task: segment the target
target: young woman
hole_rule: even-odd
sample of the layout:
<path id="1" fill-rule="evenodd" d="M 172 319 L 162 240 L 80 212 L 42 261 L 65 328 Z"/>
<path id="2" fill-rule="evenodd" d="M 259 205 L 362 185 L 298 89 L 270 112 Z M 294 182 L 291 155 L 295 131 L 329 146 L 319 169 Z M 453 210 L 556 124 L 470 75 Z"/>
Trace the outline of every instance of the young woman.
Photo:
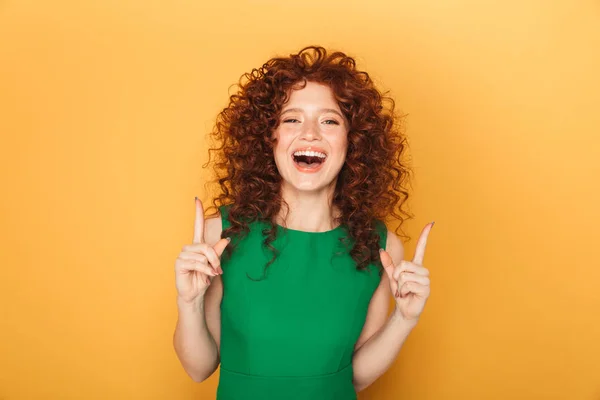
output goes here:
<path id="1" fill-rule="evenodd" d="M 396 124 L 393 101 L 381 95 L 367 74 L 356 69 L 354 59 L 341 52 L 328 53 L 324 48 L 311 46 L 287 57 L 276 57 L 244 76 L 228 106 L 219 114 L 213 135 L 217 142 L 215 166 L 222 194 L 213 201 L 215 216 L 205 219 L 202 203 L 196 198 L 196 220 L 193 244 L 184 246 L 175 263 L 179 316 L 174 336 L 174 348 L 186 372 L 198 383 L 210 377 L 221 364 L 217 399 L 350 400 L 384 373 L 392 364 L 406 338 L 416 324 L 429 295 L 429 272 L 422 264 L 431 223 L 424 227 L 412 262 L 404 260 L 403 242 L 383 222 L 390 217 L 403 221 L 401 207 L 407 199 L 408 168 L 400 161 L 407 144 Z M 394 310 L 389 314 L 390 294 L 395 300 Z"/>

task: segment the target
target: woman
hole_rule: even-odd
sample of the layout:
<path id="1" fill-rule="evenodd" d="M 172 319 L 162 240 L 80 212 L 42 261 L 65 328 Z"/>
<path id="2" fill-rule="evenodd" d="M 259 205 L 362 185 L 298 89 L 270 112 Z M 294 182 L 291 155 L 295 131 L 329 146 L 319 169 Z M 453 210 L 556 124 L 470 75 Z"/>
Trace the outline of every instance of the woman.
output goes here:
<path id="1" fill-rule="evenodd" d="M 404 252 L 401 240 L 382 222 L 388 215 L 400 219 L 401 207 L 409 194 L 403 185 L 410 172 L 400 161 L 406 142 L 395 125 L 393 100 L 386 109 L 385 98 L 375 88 L 367 73 L 355 69 L 355 61 L 341 52 L 329 53 L 322 47 L 308 47 L 288 57 L 275 58 L 244 76 L 238 92 L 230 97 L 230 104 L 219 115 L 213 135 L 219 143 L 215 165 L 222 193 L 212 204 L 220 212 L 205 220 L 202 204 L 196 198 L 196 223 L 193 243 L 183 247 L 175 266 L 179 316 L 174 336 L 174 347 L 187 374 L 200 383 L 221 366 L 217 400 L 262 399 L 350 400 L 390 368 L 408 334 L 415 327 L 429 294 L 429 272 L 422 264 L 427 236 L 433 224 L 427 224 L 419 240 L 413 262 L 403 261 Z M 396 306 L 389 316 L 390 293 L 395 296 Z"/>

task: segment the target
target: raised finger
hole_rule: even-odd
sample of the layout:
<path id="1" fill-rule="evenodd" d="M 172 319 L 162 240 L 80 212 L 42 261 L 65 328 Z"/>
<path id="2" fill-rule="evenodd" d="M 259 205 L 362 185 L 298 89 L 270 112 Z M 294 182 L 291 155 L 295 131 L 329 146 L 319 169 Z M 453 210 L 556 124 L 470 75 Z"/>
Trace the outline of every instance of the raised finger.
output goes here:
<path id="1" fill-rule="evenodd" d="M 194 234 L 193 243 L 204 243 L 204 212 L 202 202 L 196 196 L 195 201 L 195 217 Z"/>
<path id="2" fill-rule="evenodd" d="M 413 263 L 417 264 L 422 265 L 423 263 L 428 236 L 433 226 L 434 222 L 433 222 L 426 225 L 421 234 L 418 241 L 415 253 L 413 260 Z"/>

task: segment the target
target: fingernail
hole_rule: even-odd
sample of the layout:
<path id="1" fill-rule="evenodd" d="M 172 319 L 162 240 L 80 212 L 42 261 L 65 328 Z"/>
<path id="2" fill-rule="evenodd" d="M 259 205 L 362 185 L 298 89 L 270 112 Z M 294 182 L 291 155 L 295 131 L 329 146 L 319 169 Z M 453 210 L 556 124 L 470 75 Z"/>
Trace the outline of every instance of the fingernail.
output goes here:
<path id="1" fill-rule="evenodd" d="M 432 222 L 431 223 L 432 228 L 435 223 L 435 221 L 434 221 Z"/>
<path id="2" fill-rule="evenodd" d="M 220 274 L 223 274 L 223 271 L 221 267 L 219 267 L 219 270 Z"/>
<path id="3" fill-rule="evenodd" d="M 229 241 L 227 242 L 231 242 L 231 238 L 229 237 L 225 238 Z"/>
<path id="4" fill-rule="evenodd" d="M 384 251 L 383 247 L 382 249 L 381 247 L 379 250 L 380 253 Z"/>

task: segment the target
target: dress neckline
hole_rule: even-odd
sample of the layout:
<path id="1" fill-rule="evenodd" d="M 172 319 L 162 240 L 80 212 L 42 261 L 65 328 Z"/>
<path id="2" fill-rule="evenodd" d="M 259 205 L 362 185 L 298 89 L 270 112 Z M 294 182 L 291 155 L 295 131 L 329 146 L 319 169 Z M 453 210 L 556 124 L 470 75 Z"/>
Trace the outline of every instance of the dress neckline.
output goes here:
<path id="1" fill-rule="evenodd" d="M 323 235 L 332 234 L 342 230 L 343 226 L 343 224 L 341 224 L 334 228 L 326 231 L 317 232 L 313 231 L 305 231 L 288 228 L 276 223 L 277 229 L 283 232 L 287 232 L 292 233 L 298 235 Z"/>

